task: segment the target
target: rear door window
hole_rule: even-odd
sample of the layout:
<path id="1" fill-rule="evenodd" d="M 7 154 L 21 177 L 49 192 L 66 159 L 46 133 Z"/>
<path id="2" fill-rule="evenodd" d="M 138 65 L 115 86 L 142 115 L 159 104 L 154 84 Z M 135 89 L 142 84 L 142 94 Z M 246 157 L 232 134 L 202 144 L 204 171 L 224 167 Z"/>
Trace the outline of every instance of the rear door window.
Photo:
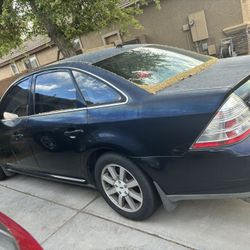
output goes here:
<path id="1" fill-rule="evenodd" d="M 57 71 L 55 72 L 50 72 L 41 74 L 36 77 L 35 86 L 35 113 L 37 114 L 63 110 L 73 109 L 85 107 L 82 100 L 76 88 L 73 80 L 69 71 Z"/>
<path id="2" fill-rule="evenodd" d="M 110 86 L 99 79 L 96 78 L 79 71 L 73 71 L 73 74 L 78 85 L 81 91 L 88 106 L 106 104 L 119 102 L 123 99 L 119 92 Z"/>

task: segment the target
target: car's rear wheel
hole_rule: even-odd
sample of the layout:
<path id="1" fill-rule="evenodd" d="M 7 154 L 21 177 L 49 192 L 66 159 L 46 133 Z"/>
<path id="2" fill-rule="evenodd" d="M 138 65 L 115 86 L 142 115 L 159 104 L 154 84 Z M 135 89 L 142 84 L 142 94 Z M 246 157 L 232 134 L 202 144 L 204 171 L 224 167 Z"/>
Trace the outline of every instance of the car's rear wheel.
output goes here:
<path id="1" fill-rule="evenodd" d="M 5 179 L 6 177 L 6 176 L 1 166 L 0 169 L 0 181 Z"/>
<path id="2" fill-rule="evenodd" d="M 159 203 L 158 196 L 151 180 L 130 160 L 120 155 L 112 153 L 107 153 L 98 159 L 95 169 L 95 177 L 98 189 L 99 189 L 107 203 L 117 212 L 123 216 L 135 220 L 142 220 L 147 218 L 152 215 L 157 208 Z"/>

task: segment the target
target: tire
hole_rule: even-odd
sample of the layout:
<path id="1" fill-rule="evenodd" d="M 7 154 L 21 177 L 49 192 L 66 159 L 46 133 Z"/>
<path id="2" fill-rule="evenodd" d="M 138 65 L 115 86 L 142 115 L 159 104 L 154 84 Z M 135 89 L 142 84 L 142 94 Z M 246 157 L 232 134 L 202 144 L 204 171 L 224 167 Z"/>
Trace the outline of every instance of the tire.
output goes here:
<path id="1" fill-rule="evenodd" d="M 132 220 L 144 220 L 150 217 L 155 211 L 160 203 L 158 195 L 151 180 L 131 161 L 125 157 L 114 153 L 106 153 L 97 160 L 95 167 L 95 178 L 97 187 L 108 204 L 112 208 L 121 215 Z"/>
<path id="2" fill-rule="evenodd" d="M 2 168 L 0 166 L 0 181 L 1 181 L 7 178 L 6 177 L 6 176 Z"/>

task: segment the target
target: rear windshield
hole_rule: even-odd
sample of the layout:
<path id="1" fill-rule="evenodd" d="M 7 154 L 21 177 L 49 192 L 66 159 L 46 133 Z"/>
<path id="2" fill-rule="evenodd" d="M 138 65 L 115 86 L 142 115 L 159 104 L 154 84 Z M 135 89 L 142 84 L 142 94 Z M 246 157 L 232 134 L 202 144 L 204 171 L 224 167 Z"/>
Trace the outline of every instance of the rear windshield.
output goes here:
<path id="1" fill-rule="evenodd" d="M 174 51 L 171 51 L 166 48 L 162 47 L 153 46 L 151 47 L 140 47 L 123 53 L 104 60 L 97 63 L 95 65 L 102 68 L 112 72 L 123 77 L 128 80 L 133 82 L 139 85 L 155 85 L 163 82 L 179 74 L 191 69 L 204 63 L 204 61 L 199 60 L 191 56 L 182 54 Z"/>

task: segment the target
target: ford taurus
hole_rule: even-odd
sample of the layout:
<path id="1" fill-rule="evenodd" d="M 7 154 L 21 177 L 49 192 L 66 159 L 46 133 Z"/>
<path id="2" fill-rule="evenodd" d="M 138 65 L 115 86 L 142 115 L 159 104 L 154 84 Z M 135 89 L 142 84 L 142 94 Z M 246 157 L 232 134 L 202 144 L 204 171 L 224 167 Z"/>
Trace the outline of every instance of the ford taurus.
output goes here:
<path id="1" fill-rule="evenodd" d="M 17 173 L 29 175 L 97 188 L 110 206 L 121 215 L 134 220 L 142 220 L 148 218 L 157 208 L 161 201 L 168 210 L 172 210 L 179 201 L 197 199 L 237 198 L 246 199 L 250 197 L 250 79 L 249 75 L 250 56 L 220 60 L 188 51 L 162 45 L 130 45 L 86 54 L 66 59 L 31 73 L 14 82 L 2 97 L 0 105 L 0 180 Z"/>

